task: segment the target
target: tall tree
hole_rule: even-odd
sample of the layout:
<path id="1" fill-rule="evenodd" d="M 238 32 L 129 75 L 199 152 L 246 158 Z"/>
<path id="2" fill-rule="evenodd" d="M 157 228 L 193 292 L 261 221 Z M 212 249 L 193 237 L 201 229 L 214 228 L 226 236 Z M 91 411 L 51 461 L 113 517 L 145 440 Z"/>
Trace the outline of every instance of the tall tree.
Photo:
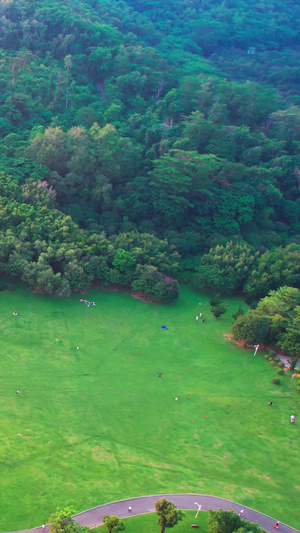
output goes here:
<path id="1" fill-rule="evenodd" d="M 61 510 L 57 509 L 57 511 L 50 516 L 49 523 L 49 527 L 50 533 L 87 533 L 91 530 L 85 526 L 81 526 L 78 522 L 71 517 L 75 512 L 72 507 L 67 507 Z"/>
<path id="2" fill-rule="evenodd" d="M 171 502 L 167 501 L 167 500 L 163 498 L 156 502 L 155 505 L 156 512 L 159 516 L 158 523 L 161 527 L 161 533 L 164 533 L 165 528 L 171 528 L 175 526 L 178 522 L 182 520 L 184 513 L 180 510 L 178 510 L 176 506 Z"/>

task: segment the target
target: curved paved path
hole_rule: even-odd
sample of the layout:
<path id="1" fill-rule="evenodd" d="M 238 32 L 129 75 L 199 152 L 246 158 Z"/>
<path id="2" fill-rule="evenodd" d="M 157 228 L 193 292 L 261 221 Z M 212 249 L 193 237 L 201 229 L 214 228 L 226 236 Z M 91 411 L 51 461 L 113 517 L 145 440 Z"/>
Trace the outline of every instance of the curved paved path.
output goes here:
<path id="1" fill-rule="evenodd" d="M 132 515 L 137 515 L 155 512 L 155 502 L 163 497 L 172 502 L 179 508 L 185 510 L 194 510 L 196 514 L 198 508 L 195 502 L 202 506 L 202 511 L 222 509 L 225 510 L 234 509 L 238 514 L 241 509 L 244 509 L 244 513 L 243 518 L 250 522 L 258 522 L 261 528 L 271 533 L 274 533 L 274 526 L 276 519 L 232 501 L 209 495 L 199 494 L 160 494 L 128 499 L 101 505 L 73 516 L 78 520 L 81 525 L 85 525 L 91 528 L 103 524 L 103 515 L 116 515 L 120 518 L 125 518 Z M 300 531 L 280 522 L 278 533 L 300 533 Z M 42 526 L 28 530 L 24 530 L 18 533 L 40 533 L 42 530 Z M 132 511 L 128 512 L 128 506 L 132 506 Z M 44 533 L 48 533 L 47 526 Z"/>

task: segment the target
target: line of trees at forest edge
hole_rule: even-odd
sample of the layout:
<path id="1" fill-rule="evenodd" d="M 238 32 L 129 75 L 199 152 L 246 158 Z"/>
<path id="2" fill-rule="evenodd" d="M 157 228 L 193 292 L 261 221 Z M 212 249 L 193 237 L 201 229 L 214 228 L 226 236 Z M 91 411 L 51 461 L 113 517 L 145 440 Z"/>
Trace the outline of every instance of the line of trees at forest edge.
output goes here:
<path id="1" fill-rule="evenodd" d="M 238 240 L 229 242 L 224 245 L 218 245 L 202 256 L 196 269 L 194 283 L 197 288 L 206 287 L 219 293 L 230 293 L 234 291 L 243 291 L 246 295 L 246 299 L 250 302 L 266 296 L 270 290 L 275 290 L 284 285 L 299 287 L 300 283 L 300 245 L 292 244 L 284 247 L 280 246 L 267 251 L 262 254 L 247 244 Z"/>
<path id="2" fill-rule="evenodd" d="M 292 368 L 296 365 L 300 352 L 300 293 L 298 289 L 300 281 L 300 248 L 297 244 L 284 247 L 278 247 L 261 254 L 245 244 L 229 242 L 225 245 L 219 245 L 210 250 L 208 254 L 203 255 L 194 280 L 195 285 L 199 287 L 206 286 L 220 293 L 229 293 L 235 290 L 243 290 L 251 307 L 245 315 L 241 307 L 233 317 L 235 321 L 232 328 L 232 332 L 235 339 L 249 345 L 262 344 L 269 346 L 277 346 L 292 359 Z"/>
<path id="3" fill-rule="evenodd" d="M 88 233 L 78 227 L 69 216 L 64 214 L 53 207 L 53 194 L 47 183 L 28 179 L 23 186 L 0 173 L 0 268 L 2 289 L 10 285 L 10 280 L 21 280 L 31 288 L 61 296 L 69 295 L 71 291 L 84 290 L 94 282 L 101 285 L 116 284 L 130 287 L 134 290 L 151 295 L 154 300 L 168 302 L 176 299 L 179 293 L 179 285 L 174 276 L 178 268 L 179 255 L 174 248 L 165 241 L 149 234 L 123 233 L 107 238 L 102 234 Z"/>
<path id="4" fill-rule="evenodd" d="M 300 291 L 296 288 L 284 286 L 275 291 L 270 291 L 269 295 L 259 301 L 256 307 L 250 310 L 244 315 L 241 307 L 235 316 L 235 321 L 232 328 L 234 338 L 250 345 L 259 344 L 263 344 L 267 346 L 278 346 L 285 353 L 291 357 L 292 369 L 296 366 L 298 358 L 300 357 Z"/>
<path id="5" fill-rule="evenodd" d="M 171 302 L 179 296 L 179 286 L 175 277 L 181 269 L 189 268 L 190 259 L 182 261 L 174 246 L 166 241 L 148 233 L 139 233 L 135 231 L 109 236 L 80 229 L 71 218 L 55 208 L 55 194 L 46 181 L 27 179 L 23 185 L 2 174 L 0 178 L 0 238 L 0 271 L 2 275 L 2 288 L 6 286 L 8 279 L 23 281 L 31 288 L 58 295 L 66 295 L 75 290 L 85 290 L 93 282 L 104 285 L 113 284 L 128 286 L 137 291 L 152 295 L 153 299 L 158 301 Z M 194 279 L 195 287 L 208 287 L 214 291 L 224 293 L 241 290 L 251 299 L 256 299 L 266 296 L 270 290 L 274 290 L 283 285 L 298 287 L 300 282 L 300 246 L 296 244 L 275 248 L 261 254 L 243 241 L 237 239 L 215 247 L 201 257 Z"/>

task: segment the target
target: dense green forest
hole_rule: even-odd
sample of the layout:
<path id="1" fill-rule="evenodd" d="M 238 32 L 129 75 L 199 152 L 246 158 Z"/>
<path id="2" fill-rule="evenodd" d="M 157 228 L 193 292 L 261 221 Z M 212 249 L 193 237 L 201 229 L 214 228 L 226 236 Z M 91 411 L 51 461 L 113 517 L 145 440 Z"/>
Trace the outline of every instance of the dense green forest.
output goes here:
<path id="1" fill-rule="evenodd" d="M 244 316 L 241 307 L 235 317 L 236 319 L 232 328 L 232 332 L 235 338 L 239 340 L 252 345 L 256 343 L 264 344 L 268 346 L 277 346 L 285 353 L 290 356 L 290 363 L 292 371 L 298 365 L 298 359 L 300 356 L 300 293 L 298 289 L 286 286 L 282 286 L 276 291 L 270 291 L 268 296 L 262 298 L 255 309 L 250 309 Z M 300 381 L 298 381 L 298 392 L 300 392 Z M 277 373 L 283 373 L 283 370 Z M 270 357 L 266 354 L 266 358 Z"/>
<path id="2" fill-rule="evenodd" d="M 157 300 L 169 301 L 177 297 L 179 290 L 177 279 L 193 279 L 196 286 L 207 286 L 218 291 L 244 290 L 252 298 L 262 297 L 282 284 L 299 286 L 300 220 L 300 109 L 297 105 L 300 79 L 299 32 L 300 7 L 293 1 L 193 0 L 59 0 L 0 0 L 0 101 L 1 241 L 0 264 L 3 287 L 9 278 L 19 279 L 43 291 L 64 294 L 87 287 L 92 282 L 121 284 L 152 295 Z M 220 265 L 230 278 L 230 284 L 225 282 Z"/>

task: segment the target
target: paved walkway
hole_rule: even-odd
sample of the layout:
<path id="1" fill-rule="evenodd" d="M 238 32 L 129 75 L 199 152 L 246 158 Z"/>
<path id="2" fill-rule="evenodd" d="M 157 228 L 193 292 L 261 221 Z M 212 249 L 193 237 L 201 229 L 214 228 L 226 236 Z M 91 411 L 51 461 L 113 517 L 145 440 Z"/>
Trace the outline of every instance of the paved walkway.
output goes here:
<path id="1" fill-rule="evenodd" d="M 217 497 L 203 494 L 161 494 L 128 499 L 102 505 L 75 515 L 81 525 L 85 525 L 91 528 L 103 524 L 103 515 L 116 515 L 120 518 L 137 515 L 155 512 L 155 502 L 163 497 L 172 502 L 179 508 L 185 510 L 194 510 L 195 514 L 198 508 L 195 502 L 202 506 L 203 511 L 220 509 L 227 510 L 234 509 L 238 514 L 242 508 L 244 511 L 243 518 L 250 522 L 258 522 L 261 528 L 271 533 L 275 533 L 274 526 L 276 522 L 277 518 L 273 518 L 237 503 Z M 280 523 L 278 533 L 300 533 L 300 531 L 287 525 Z M 40 533 L 43 527 L 38 527 L 30 530 L 24 530 L 18 533 Z M 128 511 L 129 506 L 132 506 L 132 512 Z M 44 533 L 48 533 L 47 526 Z"/>

